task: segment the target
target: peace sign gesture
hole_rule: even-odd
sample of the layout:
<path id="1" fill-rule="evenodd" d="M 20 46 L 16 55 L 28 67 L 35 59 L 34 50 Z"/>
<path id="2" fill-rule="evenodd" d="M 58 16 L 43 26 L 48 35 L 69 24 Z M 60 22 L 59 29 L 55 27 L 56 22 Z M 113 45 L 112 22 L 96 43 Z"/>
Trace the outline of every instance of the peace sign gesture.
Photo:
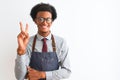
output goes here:
<path id="1" fill-rule="evenodd" d="M 23 26 L 21 22 L 18 24 L 20 24 L 20 28 L 21 32 L 19 33 L 17 37 L 18 41 L 18 47 L 17 51 L 19 55 L 21 55 L 25 54 L 26 49 L 29 39 L 28 28 L 28 24 L 26 24 L 26 27 L 24 31 Z"/>

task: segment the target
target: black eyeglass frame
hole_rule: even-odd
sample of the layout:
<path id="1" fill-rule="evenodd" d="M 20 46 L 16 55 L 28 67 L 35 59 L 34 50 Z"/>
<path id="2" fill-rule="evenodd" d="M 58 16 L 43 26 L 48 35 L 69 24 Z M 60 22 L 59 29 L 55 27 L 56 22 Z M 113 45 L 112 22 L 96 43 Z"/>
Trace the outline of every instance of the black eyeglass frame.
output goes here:
<path id="1" fill-rule="evenodd" d="M 47 18 L 39 17 L 35 19 L 39 20 L 40 23 L 43 23 L 45 20 L 47 23 L 51 23 L 53 21 L 52 18 L 48 18 L 50 17 Z"/>

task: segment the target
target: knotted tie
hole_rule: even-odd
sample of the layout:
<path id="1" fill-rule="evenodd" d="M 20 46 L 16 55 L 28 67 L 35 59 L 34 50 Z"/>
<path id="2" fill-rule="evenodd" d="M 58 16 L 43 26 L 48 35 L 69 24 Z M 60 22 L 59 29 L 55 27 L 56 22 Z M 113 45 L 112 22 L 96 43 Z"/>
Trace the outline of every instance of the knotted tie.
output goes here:
<path id="1" fill-rule="evenodd" d="M 43 45 L 42 52 L 47 52 L 47 49 L 46 38 L 41 39 L 43 40 Z"/>

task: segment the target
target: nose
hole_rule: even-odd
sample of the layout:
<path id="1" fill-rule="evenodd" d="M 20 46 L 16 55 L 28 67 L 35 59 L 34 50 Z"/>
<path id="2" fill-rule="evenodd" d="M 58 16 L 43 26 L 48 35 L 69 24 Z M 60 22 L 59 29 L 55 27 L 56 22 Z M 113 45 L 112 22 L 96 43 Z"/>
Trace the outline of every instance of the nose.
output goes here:
<path id="1" fill-rule="evenodd" d="M 43 25 L 47 25 L 47 23 L 45 19 L 44 22 L 42 22 Z"/>

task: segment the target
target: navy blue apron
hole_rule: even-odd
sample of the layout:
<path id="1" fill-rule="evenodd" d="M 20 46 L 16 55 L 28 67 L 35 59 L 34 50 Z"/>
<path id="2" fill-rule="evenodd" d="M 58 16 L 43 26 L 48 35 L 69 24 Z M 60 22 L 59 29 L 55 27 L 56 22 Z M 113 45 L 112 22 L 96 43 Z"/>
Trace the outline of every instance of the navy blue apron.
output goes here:
<path id="1" fill-rule="evenodd" d="M 37 35 L 35 35 L 32 47 L 32 50 L 30 62 L 29 66 L 34 69 L 40 71 L 50 71 L 57 70 L 59 67 L 58 58 L 56 54 L 56 48 L 54 39 L 53 35 L 51 36 L 52 42 L 52 44 L 51 44 L 53 48 L 53 52 L 34 52 L 35 45 L 36 41 Z M 47 80 L 45 79 L 38 79 L 41 80 Z"/>

